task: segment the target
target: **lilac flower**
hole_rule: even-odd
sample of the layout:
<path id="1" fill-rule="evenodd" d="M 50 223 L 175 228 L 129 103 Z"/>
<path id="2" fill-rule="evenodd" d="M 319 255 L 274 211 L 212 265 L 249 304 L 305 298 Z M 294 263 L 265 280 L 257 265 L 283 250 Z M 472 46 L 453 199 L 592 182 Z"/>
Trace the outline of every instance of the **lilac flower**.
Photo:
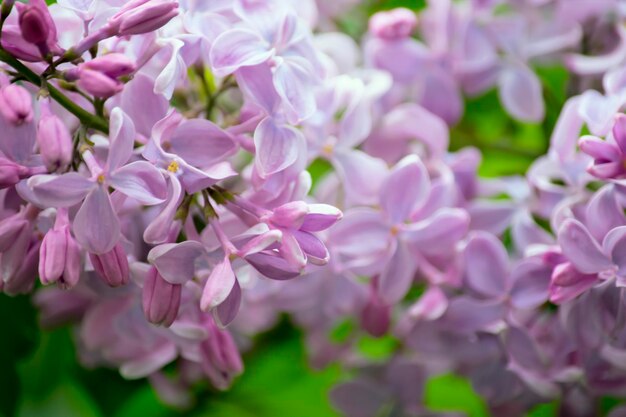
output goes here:
<path id="1" fill-rule="evenodd" d="M 598 178 L 605 179 L 623 178 L 626 173 L 624 150 L 626 147 L 626 115 L 618 115 L 615 120 L 611 135 L 606 142 L 594 136 L 585 136 L 580 139 L 579 144 L 581 150 L 587 154 L 594 158 L 593 163 L 588 169 L 589 173 Z"/>
<path id="2" fill-rule="evenodd" d="M 214 40 L 210 54 L 211 66 L 219 77 L 247 67 L 248 71 L 239 72 L 237 76 L 244 79 L 246 84 L 253 83 L 253 79 L 271 67 L 271 84 L 282 101 L 289 121 L 294 122 L 305 119 L 311 115 L 315 109 L 315 105 L 312 88 L 316 79 L 319 66 L 309 35 L 295 14 L 281 12 L 267 16 L 270 20 L 259 27 L 236 27 L 223 33 Z M 257 97 L 257 100 L 264 101 L 265 97 Z"/>
<path id="3" fill-rule="evenodd" d="M 80 254 L 80 250 L 78 245 L 70 234 L 70 225 L 66 209 L 59 209 L 57 215 L 54 227 L 45 236 L 41 244 L 39 258 L 39 277 L 43 284 L 50 284 L 58 281 L 59 286 L 65 288 L 70 288 L 76 285 L 80 277 L 80 269 L 81 265 Z"/>
<path id="4" fill-rule="evenodd" d="M 334 229 L 331 241 L 338 256 L 345 267 L 357 271 L 366 271 L 380 274 L 379 289 L 381 298 L 389 303 L 397 302 L 405 295 L 412 281 L 417 267 L 428 268 L 427 256 L 440 254 L 452 251 L 456 242 L 462 238 L 467 230 L 469 219 L 464 210 L 436 206 L 431 198 L 435 197 L 429 188 L 430 178 L 419 157 L 409 155 L 397 164 L 381 186 L 380 197 L 381 213 L 366 209 L 354 210 L 347 213 L 345 219 Z"/>
<path id="5" fill-rule="evenodd" d="M 235 152 L 237 148 L 233 139 L 229 134 L 210 122 L 198 119 L 192 120 L 185 120 L 175 112 L 171 112 L 154 126 L 152 138 L 143 152 L 144 157 L 160 168 L 166 170 L 180 182 L 186 191 L 192 193 L 208 187 L 234 174 L 230 164 L 223 159 Z"/>
<path id="6" fill-rule="evenodd" d="M 83 156 L 91 174 L 91 179 L 76 173 L 69 173 L 58 176 L 52 175 L 39 175 L 28 180 L 28 185 L 33 192 L 38 202 L 51 207 L 70 207 L 82 201 L 83 202 L 73 222 L 75 235 L 79 243 L 90 252 L 96 254 L 103 254 L 112 250 L 120 238 L 120 230 L 119 221 L 112 205 L 107 187 L 110 186 L 121 192 L 146 204 L 159 204 L 165 197 L 165 183 L 162 175 L 150 162 L 138 161 L 125 165 L 131 156 L 135 131 L 131 120 L 118 108 L 112 112 L 110 147 L 106 163 L 102 168 L 90 151 L 84 151 Z"/>

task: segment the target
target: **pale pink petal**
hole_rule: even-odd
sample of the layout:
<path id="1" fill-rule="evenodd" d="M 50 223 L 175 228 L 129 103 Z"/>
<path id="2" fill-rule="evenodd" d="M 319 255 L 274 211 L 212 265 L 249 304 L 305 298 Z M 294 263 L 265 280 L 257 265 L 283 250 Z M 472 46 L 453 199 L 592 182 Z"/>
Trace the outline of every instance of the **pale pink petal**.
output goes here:
<path id="1" fill-rule="evenodd" d="M 283 170 L 293 164 L 298 159 L 298 152 L 305 140 L 303 135 L 299 130 L 287 125 L 280 125 L 270 118 L 265 118 L 257 127 L 254 134 L 254 140 L 256 151 L 255 165 L 262 177 L 266 177 Z"/>
<path id="2" fill-rule="evenodd" d="M 120 239 L 121 235 L 120 222 L 112 206 L 109 194 L 103 186 L 98 186 L 89 193 L 81 207 L 77 213 L 73 223 L 73 230 L 77 240 L 83 247 L 91 253 L 98 254 L 102 254 L 111 251 Z"/>
<path id="3" fill-rule="evenodd" d="M 230 260 L 226 257 L 214 267 L 205 284 L 200 303 L 202 311 L 208 311 L 216 307 L 226 300 L 228 296 L 231 292 L 236 282 L 236 277 L 231 265 Z"/>
<path id="4" fill-rule="evenodd" d="M 244 29 L 232 29 L 218 36 L 213 43 L 210 53 L 211 66 L 216 76 L 223 76 L 231 73 L 242 67 L 256 65 L 268 60 L 274 52 L 268 43 L 254 32 Z"/>
<path id="5" fill-rule="evenodd" d="M 58 176 L 54 175 L 38 175 L 30 178 L 27 182 L 28 187 L 36 198 L 38 203 L 51 207 L 70 207 L 82 201 L 95 186 L 94 182 L 77 173 L 69 173 Z"/>
<path id="6" fill-rule="evenodd" d="M 110 174 L 109 178 L 109 185 L 122 193 L 147 205 L 155 205 L 164 201 L 167 195 L 167 187 L 164 177 L 158 169 L 148 162 L 144 161 L 137 161 L 121 167 Z"/>
<path id="7" fill-rule="evenodd" d="M 107 160 L 106 169 L 110 172 L 121 166 L 129 160 L 132 153 L 136 134 L 134 125 L 132 120 L 125 114 L 121 108 L 117 107 L 111 111 L 110 122 L 110 139 L 109 152 Z"/>
<path id="8" fill-rule="evenodd" d="M 410 155 L 401 160 L 393 169 L 381 187 L 380 196 L 380 203 L 383 210 L 389 217 L 392 223 L 394 224 L 407 220 L 410 216 L 426 199 L 430 188 L 430 179 L 427 171 L 421 160 L 415 155 Z"/>
<path id="9" fill-rule="evenodd" d="M 530 122 L 538 122 L 543 119 L 545 111 L 542 93 L 541 83 L 535 74 L 528 68 L 524 66 L 508 66 L 502 71 L 499 81 L 499 92 L 501 101 L 508 112 L 515 118 L 521 121 Z"/>
<path id="10" fill-rule="evenodd" d="M 186 241 L 178 244 L 164 244 L 156 247 L 151 250 L 148 255 L 148 261 L 155 266 L 161 276 L 167 281 L 172 284 L 183 284 L 193 278 L 195 273 L 195 263 L 198 258 L 205 254 L 205 249 L 199 242 L 193 241 Z"/>

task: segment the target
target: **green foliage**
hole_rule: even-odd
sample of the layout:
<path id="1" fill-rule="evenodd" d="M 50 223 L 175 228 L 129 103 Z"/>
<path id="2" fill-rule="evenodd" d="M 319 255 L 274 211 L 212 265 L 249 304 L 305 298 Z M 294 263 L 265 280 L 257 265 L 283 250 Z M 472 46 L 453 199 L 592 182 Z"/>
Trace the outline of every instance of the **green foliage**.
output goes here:
<path id="1" fill-rule="evenodd" d="M 339 368 L 331 367 L 322 371 L 314 371 L 308 366 L 300 334 L 292 327 L 284 323 L 258 341 L 256 348 L 245 357 L 246 370 L 230 391 L 214 395 L 212 401 L 207 401 L 206 405 L 192 415 L 200 417 L 271 417 L 284 415 L 302 417 L 330 417 L 338 415 L 331 409 L 328 400 L 328 391 L 339 378 Z"/>
<path id="2" fill-rule="evenodd" d="M 489 416 L 486 405 L 481 398 L 473 389 L 470 382 L 466 378 L 451 374 L 445 374 L 431 378 L 427 383 L 425 390 L 425 404 L 431 409 L 435 411 L 456 411 L 466 413 L 468 417 L 485 417 Z"/>

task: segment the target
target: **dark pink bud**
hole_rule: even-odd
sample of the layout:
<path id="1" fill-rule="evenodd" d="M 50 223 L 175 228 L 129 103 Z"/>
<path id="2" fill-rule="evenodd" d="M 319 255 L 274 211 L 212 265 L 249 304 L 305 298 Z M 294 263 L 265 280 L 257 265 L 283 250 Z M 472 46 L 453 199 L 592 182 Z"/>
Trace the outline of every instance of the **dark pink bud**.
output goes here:
<path id="1" fill-rule="evenodd" d="M 10 122 L 17 125 L 32 121 L 33 117 L 33 107 L 31 94 L 24 88 L 18 85 L 12 84 L 0 89 L 0 113 Z"/>
<path id="2" fill-rule="evenodd" d="M 17 4 L 19 15 L 18 22 L 21 33 L 24 40 L 37 46 L 42 55 L 46 55 L 49 51 L 51 46 L 56 45 L 57 39 L 56 27 L 44 0 L 30 0 L 29 5 Z"/>
<path id="3" fill-rule="evenodd" d="M 89 255 L 92 264 L 95 270 L 98 274 L 109 286 L 114 287 L 125 285 L 129 279 L 129 264 L 123 247 L 118 243 L 112 250 L 104 254 L 98 255 L 91 253 Z"/>
<path id="4" fill-rule="evenodd" d="M 387 333 L 391 320 L 391 307 L 385 303 L 383 301 L 379 296 L 376 289 L 372 288 L 369 299 L 361 314 L 361 322 L 364 329 L 370 334 L 375 337 L 380 337 Z"/>
<path id="5" fill-rule="evenodd" d="M 389 11 L 378 12 L 372 16 L 369 22 L 369 29 L 371 33 L 378 37 L 388 40 L 393 40 L 405 38 L 409 36 L 415 28 L 417 24 L 417 18 L 414 12 L 405 8 L 399 8 Z"/>
<path id="6" fill-rule="evenodd" d="M 70 226 L 66 210 L 60 210 L 57 215 L 57 219 L 54 228 L 46 233 L 40 248 L 39 274 L 41 282 L 45 285 L 58 282 L 60 287 L 65 288 L 70 288 L 77 284 L 80 276 L 80 251 L 78 245 L 70 234 Z"/>
<path id="7" fill-rule="evenodd" d="M 178 284 L 172 284 L 166 281 L 158 272 L 155 267 L 151 267 L 143 287 L 142 300 L 143 311 L 148 321 L 155 324 L 169 327 L 177 317 L 180 305 L 182 285 Z"/>
<path id="8" fill-rule="evenodd" d="M 155 31 L 163 26 L 178 14 L 178 2 L 170 0 L 132 0 L 124 5 L 116 14 L 109 19 L 109 26 L 115 30 L 119 36 L 139 34 Z"/>
<path id="9" fill-rule="evenodd" d="M 19 25 L 24 39 L 29 42 L 35 44 L 40 44 L 45 42 L 48 36 L 49 28 L 43 12 L 37 8 L 27 6 L 20 11 L 19 20 Z"/>
<path id="10" fill-rule="evenodd" d="M 100 72 L 111 78 L 116 78 L 130 74 L 136 70 L 136 67 L 133 61 L 128 58 L 124 55 L 119 53 L 111 53 L 96 58 L 81 65 L 80 68 Z"/>
<path id="11" fill-rule="evenodd" d="M 54 170 L 68 166 L 72 159 L 73 148 L 71 135 L 65 124 L 55 114 L 49 113 L 42 116 L 38 125 L 37 140 L 43 161 L 50 170 Z"/>

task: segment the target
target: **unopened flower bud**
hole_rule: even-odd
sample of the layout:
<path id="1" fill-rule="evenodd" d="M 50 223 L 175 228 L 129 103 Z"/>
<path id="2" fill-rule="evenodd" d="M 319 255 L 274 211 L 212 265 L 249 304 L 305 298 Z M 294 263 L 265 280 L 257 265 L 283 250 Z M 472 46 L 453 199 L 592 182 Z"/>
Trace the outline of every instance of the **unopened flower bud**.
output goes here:
<path id="1" fill-rule="evenodd" d="M 388 331 L 391 320 L 391 307 L 382 301 L 376 290 L 372 289 L 367 303 L 361 314 L 361 322 L 364 329 L 370 334 L 375 337 L 381 337 Z"/>
<path id="2" fill-rule="evenodd" d="M 0 189 L 8 188 L 16 184 L 23 178 L 29 174 L 29 169 L 12 161 L 4 157 L 0 157 Z"/>
<path id="3" fill-rule="evenodd" d="M 91 253 L 89 255 L 92 264 L 95 270 L 98 274 L 109 286 L 114 287 L 125 285 L 129 279 L 129 264 L 123 247 L 118 243 L 112 250 L 104 254 L 99 255 Z"/>
<path id="4" fill-rule="evenodd" d="M 181 299 L 181 292 L 182 286 L 179 284 L 171 284 L 162 277 L 154 267 L 151 267 L 143 287 L 142 304 L 144 313 L 148 321 L 155 324 L 169 327 L 177 317 Z"/>
<path id="5" fill-rule="evenodd" d="M 42 56 L 47 55 L 52 47 L 56 46 L 57 38 L 56 27 L 44 0 L 30 0 L 28 4 L 24 4 L 18 3 L 17 7 L 19 14 L 18 22 L 22 37 L 25 41 L 37 46 Z"/>
<path id="6" fill-rule="evenodd" d="M 99 98 L 108 98 L 120 92 L 123 88 L 123 84 L 118 80 L 108 77 L 106 74 L 96 71 L 85 69 L 80 71 L 80 75 L 77 84 L 79 88 L 92 95 Z"/>
<path id="7" fill-rule="evenodd" d="M 415 28 L 417 24 L 417 18 L 414 12 L 405 8 L 398 8 L 389 11 L 379 12 L 373 15 L 369 22 L 369 30 L 376 36 L 388 40 L 395 40 L 409 37 L 412 32 Z"/>
<path id="8" fill-rule="evenodd" d="M 5 281 L 1 291 L 10 296 L 29 293 L 33 288 L 37 271 L 39 252 L 39 243 L 36 238 L 19 258 L 9 259 L 8 263 L 13 264 L 11 268 L 3 271 L 3 275 L 1 281 Z"/>
<path id="9" fill-rule="evenodd" d="M 24 88 L 18 85 L 13 84 L 0 88 L 0 113 L 10 122 L 17 125 L 32 121 L 33 117 L 33 110 L 31 94 Z"/>
<path id="10" fill-rule="evenodd" d="M 35 44 L 39 44 L 45 42 L 48 36 L 49 28 L 44 13 L 39 8 L 28 5 L 23 8 L 19 15 L 19 25 L 24 39 L 29 42 Z"/>
<path id="11" fill-rule="evenodd" d="M 295 201 L 284 204 L 274 209 L 269 219 L 272 224 L 279 227 L 299 229 L 309 211 L 308 206 L 304 201 Z"/>
<path id="12" fill-rule="evenodd" d="M 231 335 L 228 331 L 219 329 L 212 320 L 207 320 L 207 328 L 209 335 L 203 342 L 201 346 L 202 364 L 202 369 L 216 388 L 224 390 L 228 388 L 232 382 L 233 378 L 238 375 L 243 371 L 243 366 L 239 352 L 236 345 L 233 340 Z"/>
<path id="13" fill-rule="evenodd" d="M 136 67 L 133 61 L 121 53 L 111 53 L 96 58 L 81 65 L 81 68 L 100 72 L 111 78 L 116 78 L 130 74 L 136 70 Z"/>
<path id="14" fill-rule="evenodd" d="M 70 288 L 77 284 L 80 276 L 80 251 L 78 245 L 70 234 L 70 226 L 66 210 L 60 210 L 57 215 L 57 219 L 54 228 L 47 232 L 42 242 L 40 249 L 39 274 L 41 282 L 46 285 L 56 282 L 63 288 Z"/>
<path id="15" fill-rule="evenodd" d="M 120 36 L 148 33 L 156 30 L 168 23 L 172 18 L 178 14 L 178 2 L 171 0 L 132 0 L 127 3 L 114 15 L 109 19 L 108 24 Z"/>
<path id="16" fill-rule="evenodd" d="M 37 140 L 42 158 L 44 162 L 49 169 L 54 170 L 68 166 L 71 162 L 73 149 L 72 144 L 72 139 L 69 131 L 66 126 L 59 117 L 51 113 L 41 116 L 38 126 Z"/>
<path id="17" fill-rule="evenodd" d="M 0 252 L 6 252 L 16 241 L 20 235 L 26 231 L 26 229 L 30 226 L 28 221 L 21 212 L 15 214 L 0 221 Z"/>

